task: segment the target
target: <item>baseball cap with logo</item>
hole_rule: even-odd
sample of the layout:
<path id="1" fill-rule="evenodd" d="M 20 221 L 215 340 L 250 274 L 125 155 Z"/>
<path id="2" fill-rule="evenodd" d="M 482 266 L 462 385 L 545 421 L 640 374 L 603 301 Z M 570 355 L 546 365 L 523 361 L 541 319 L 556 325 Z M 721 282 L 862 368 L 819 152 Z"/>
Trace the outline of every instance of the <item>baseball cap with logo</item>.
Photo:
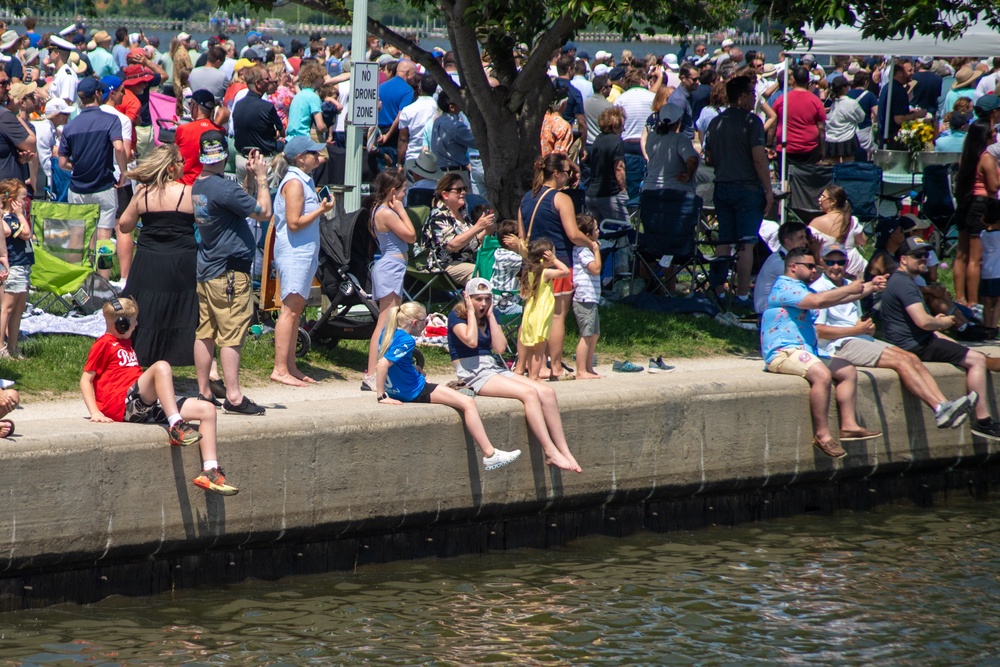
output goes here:
<path id="1" fill-rule="evenodd" d="M 215 130 L 210 130 L 202 134 L 200 141 L 200 163 L 204 165 L 216 164 L 228 160 L 228 142 L 224 134 Z"/>
<path id="2" fill-rule="evenodd" d="M 210 111 L 216 108 L 217 104 L 216 98 L 214 96 L 211 92 L 205 89 L 200 89 L 192 92 L 191 99 L 197 104 L 205 109 Z"/>

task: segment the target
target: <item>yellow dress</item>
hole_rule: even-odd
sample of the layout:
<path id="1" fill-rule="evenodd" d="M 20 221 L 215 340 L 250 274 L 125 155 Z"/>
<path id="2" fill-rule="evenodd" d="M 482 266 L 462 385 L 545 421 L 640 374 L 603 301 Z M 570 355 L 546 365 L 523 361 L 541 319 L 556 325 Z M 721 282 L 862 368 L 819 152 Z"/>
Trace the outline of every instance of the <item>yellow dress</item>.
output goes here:
<path id="1" fill-rule="evenodd" d="M 555 299 L 551 282 L 543 279 L 540 273 L 534 295 L 525 302 L 523 310 L 522 322 L 519 335 L 520 342 L 529 347 L 542 343 L 548 339 L 555 308 Z"/>

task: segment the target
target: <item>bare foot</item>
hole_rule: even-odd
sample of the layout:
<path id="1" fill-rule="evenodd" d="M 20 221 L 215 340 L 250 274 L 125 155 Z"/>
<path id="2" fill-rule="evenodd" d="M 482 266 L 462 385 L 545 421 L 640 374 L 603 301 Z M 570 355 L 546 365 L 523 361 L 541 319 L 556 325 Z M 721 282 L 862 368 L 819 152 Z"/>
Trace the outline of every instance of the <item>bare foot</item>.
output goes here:
<path id="1" fill-rule="evenodd" d="M 584 371 L 578 371 L 576 375 L 577 379 L 580 380 L 602 379 L 605 377 L 596 373 L 592 373 Z"/>
<path id="2" fill-rule="evenodd" d="M 270 380 L 290 386 L 303 387 L 307 386 L 306 382 L 298 379 L 289 374 L 280 374 L 275 370 L 270 376 Z"/>
<path id="3" fill-rule="evenodd" d="M 548 465 L 564 470 L 573 471 L 577 471 L 578 466 L 574 467 L 575 462 L 570 463 L 562 454 L 557 454 L 550 456 L 546 456 L 545 463 Z"/>
<path id="4" fill-rule="evenodd" d="M 289 371 L 289 375 L 303 382 L 316 385 L 317 381 L 306 375 L 297 368 Z"/>
<path id="5" fill-rule="evenodd" d="M 572 470 L 578 473 L 582 473 L 582 468 L 575 459 L 572 454 L 567 453 L 563 456 L 569 461 Z"/>

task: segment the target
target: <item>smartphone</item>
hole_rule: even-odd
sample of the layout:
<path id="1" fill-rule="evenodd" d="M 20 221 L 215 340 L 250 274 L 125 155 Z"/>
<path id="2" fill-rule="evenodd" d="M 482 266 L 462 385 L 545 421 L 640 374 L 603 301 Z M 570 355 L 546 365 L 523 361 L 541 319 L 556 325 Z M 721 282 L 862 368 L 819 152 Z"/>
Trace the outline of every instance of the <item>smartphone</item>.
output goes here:
<path id="1" fill-rule="evenodd" d="M 252 153 L 255 151 L 259 152 L 259 148 L 250 146 L 243 149 L 242 153 L 245 158 L 250 158 Z"/>
<path id="2" fill-rule="evenodd" d="M 322 201 L 332 198 L 331 192 L 328 186 L 323 186 L 318 193 L 319 200 Z"/>

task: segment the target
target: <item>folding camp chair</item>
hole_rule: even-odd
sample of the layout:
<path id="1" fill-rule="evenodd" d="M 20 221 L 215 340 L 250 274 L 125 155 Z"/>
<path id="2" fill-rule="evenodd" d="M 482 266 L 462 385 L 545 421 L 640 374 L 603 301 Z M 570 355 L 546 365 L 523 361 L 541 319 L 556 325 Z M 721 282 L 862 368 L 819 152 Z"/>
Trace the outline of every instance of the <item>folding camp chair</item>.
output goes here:
<path id="1" fill-rule="evenodd" d="M 845 190 L 852 212 L 864 226 L 867 233 L 871 233 L 878 218 L 878 208 L 882 179 L 882 169 L 873 163 L 845 162 L 833 166 L 833 182 Z"/>
<path id="2" fill-rule="evenodd" d="M 817 164 L 811 165 L 788 162 L 789 209 L 799 220 L 806 224 L 823 213 L 818 207 L 818 200 L 824 189 L 833 182 L 833 166 L 824 164 Z"/>
<path id="3" fill-rule="evenodd" d="M 722 301 L 716 291 L 728 278 L 735 261 L 733 257 L 722 257 L 704 254 L 697 232 L 701 214 L 702 200 L 698 195 L 680 190 L 663 189 L 643 191 L 641 196 L 642 228 L 638 235 L 633 274 L 641 266 L 644 270 L 644 277 L 655 281 L 664 293 L 669 293 L 669 285 L 683 273 L 690 275 L 691 292 L 699 291 L 722 307 Z"/>
<path id="4" fill-rule="evenodd" d="M 511 358 L 516 358 L 516 334 L 521 321 L 523 312 L 519 292 L 494 284 L 493 288 L 494 304 L 494 314 L 503 331 L 507 341 L 507 355 Z M 492 285 L 495 274 L 496 252 L 502 247 L 499 239 L 492 235 L 484 237 L 483 243 L 477 252 L 476 265 L 474 275 L 489 280 Z"/>
<path id="5" fill-rule="evenodd" d="M 956 205 L 953 193 L 953 182 L 957 165 L 942 164 L 926 165 L 923 170 L 923 185 L 920 206 L 921 217 L 930 221 L 934 229 L 929 240 L 940 257 L 944 257 L 955 249 L 957 244 Z M 948 239 L 953 239 L 955 243 L 950 243 Z"/>
<path id="6" fill-rule="evenodd" d="M 118 291 L 105 279 L 90 267 L 67 262 L 51 254 L 41 246 L 35 246 L 34 251 L 35 262 L 31 273 L 32 305 L 48 312 L 58 303 L 61 307 L 61 314 L 75 311 L 87 315 L 96 312 L 112 297 L 118 295 Z"/>
<path id="7" fill-rule="evenodd" d="M 95 204 L 72 204 L 37 200 L 32 203 L 30 212 L 33 232 L 38 244 L 45 248 L 51 255 L 70 263 L 89 266 L 93 266 L 94 238 L 100 213 L 99 206 Z"/>
<path id="8" fill-rule="evenodd" d="M 408 285 L 404 285 L 404 295 L 409 301 L 424 302 L 427 312 L 432 312 L 432 305 L 435 293 L 439 296 L 443 291 L 447 296 L 447 302 L 443 312 L 447 312 L 458 300 L 464 286 L 459 286 L 445 271 L 430 271 L 427 263 L 428 249 L 414 246 L 413 254 L 409 259 L 406 274 Z M 417 233 L 418 239 L 422 237 L 421 231 L 429 216 L 431 210 L 427 207 L 408 207 L 406 210 Z"/>

